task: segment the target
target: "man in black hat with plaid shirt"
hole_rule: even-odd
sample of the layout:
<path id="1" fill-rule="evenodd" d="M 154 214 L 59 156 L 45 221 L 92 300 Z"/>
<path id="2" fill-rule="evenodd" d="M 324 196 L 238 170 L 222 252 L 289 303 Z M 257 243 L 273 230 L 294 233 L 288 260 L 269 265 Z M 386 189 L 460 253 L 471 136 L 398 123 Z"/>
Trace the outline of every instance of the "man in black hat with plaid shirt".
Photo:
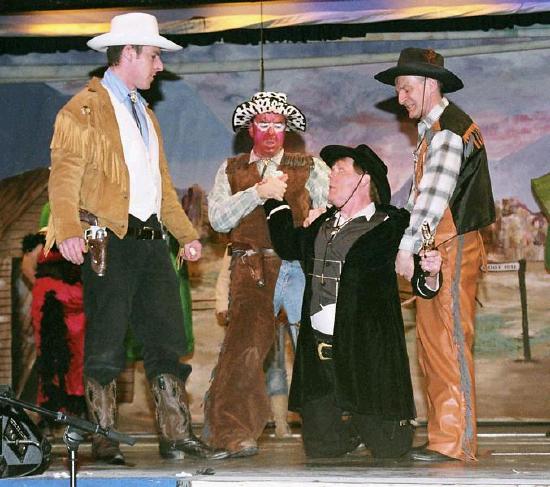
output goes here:
<path id="1" fill-rule="evenodd" d="M 433 300 L 417 299 L 417 330 L 419 363 L 426 379 L 428 411 L 428 445 L 412 452 L 412 458 L 419 461 L 475 460 L 477 444 L 473 351 L 476 289 L 481 266 L 485 257 L 480 229 L 494 222 L 495 211 L 484 142 L 479 128 L 468 115 L 445 97 L 443 93 L 457 91 L 463 87 L 462 81 L 453 73 L 445 68 L 443 56 L 430 49 L 408 48 L 401 52 L 397 65 L 375 75 L 375 79 L 395 87 L 399 103 L 407 110 L 409 118 L 418 120 L 418 136 L 414 159 L 413 183 L 406 209 L 411 212 L 410 222 L 401 240 L 396 261 L 396 272 L 409 279 L 413 272 L 413 255 L 418 253 L 422 244 L 422 226 L 426 224 L 435 231 L 435 244 L 441 252 L 443 280 L 439 294 Z"/>

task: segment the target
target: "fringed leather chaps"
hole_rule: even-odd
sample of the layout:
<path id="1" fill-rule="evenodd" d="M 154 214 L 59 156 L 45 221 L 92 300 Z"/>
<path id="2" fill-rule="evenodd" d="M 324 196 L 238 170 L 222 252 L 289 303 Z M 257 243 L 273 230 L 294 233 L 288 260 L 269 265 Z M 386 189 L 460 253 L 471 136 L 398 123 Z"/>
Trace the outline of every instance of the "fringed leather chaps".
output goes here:
<path id="1" fill-rule="evenodd" d="M 250 267 L 242 257 L 233 254 L 231 266 L 230 299 L 229 304 L 229 322 L 217 365 L 213 373 L 213 379 L 205 401 L 205 440 L 213 447 L 236 451 L 242 441 L 259 438 L 271 414 L 269 400 L 266 389 L 263 367 L 265 359 L 274 342 L 275 334 L 275 321 L 273 305 L 273 295 L 281 260 L 276 256 L 263 256 L 263 274 L 265 283 L 265 287 L 258 287 L 251 275 Z"/>
<path id="2" fill-rule="evenodd" d="M 417 329 L 418 357 L 426 382 L 428 410 L 428 448 L 460 460 L 475 460 L 477 444 L 474 365 L 472 351 L 474 338 L 475 302 L 477 283 L 484 254 L 482 238 L 477 230 L 458 236 L 449 209 L 436 229 L 436 246 L 450 238 L 439 247 L 443 259 L 442 266 L 443 282 L 439 294 L 431 300 L 417 299 Z"/>

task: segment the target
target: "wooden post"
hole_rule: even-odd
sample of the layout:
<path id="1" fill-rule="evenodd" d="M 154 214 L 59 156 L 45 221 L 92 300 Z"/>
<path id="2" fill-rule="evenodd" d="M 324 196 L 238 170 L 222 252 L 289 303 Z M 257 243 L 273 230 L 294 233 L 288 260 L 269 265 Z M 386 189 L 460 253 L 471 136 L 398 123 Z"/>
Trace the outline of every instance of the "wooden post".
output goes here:
<path id="1" fill-rule="evenodd" d="M 526 271 L 526 259 L 520 259 L 520 261 L 503 263 L 487 263 L 487 271 L 500 272 L 517 271 L 518 275 L 520 295 L 520 299 L 522 316 L 522 336 L 524 355 L 523 361 L 529 362 L 532 361 L 531 355 L 528 323 L 527 300 L 526 283 L 525 279 Z"/>
<path id="2" fill-rule="evenodd" d="M 522 332 L 524 355 L 524 361 L 532 361 L 530 347 L 529 332 L 527 308 L 527 296 L 525 279 L 526 269 L 526 259 L 520 259 L 519 262 L 518 276 L 520 293 L 520 297 L 522 316 Z"/>

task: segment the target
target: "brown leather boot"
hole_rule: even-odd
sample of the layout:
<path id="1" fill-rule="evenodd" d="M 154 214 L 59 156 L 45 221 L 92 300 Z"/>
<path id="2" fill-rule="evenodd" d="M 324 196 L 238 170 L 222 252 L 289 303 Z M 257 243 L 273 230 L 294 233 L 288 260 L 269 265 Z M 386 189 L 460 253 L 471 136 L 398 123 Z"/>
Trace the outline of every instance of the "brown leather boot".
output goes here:
<path id="1" fill-rule="evenodd" d="M 288 406 L 288 396 L 285 394 L 270 395 L 271 408 L 275 424 L 275 437 L 279 439 L 291 437 L 291 431 L 287 422 Z"/>
<path id="2" fill-rule="evenodd" d="M 168 374 L 162 374 L 152 379 L 151 388 L 156 407 L 156 416 L 158 428 L 160 433 L 159 444 L 159 452 L 162 457 L 168 459 L 183 459 L 186 454 L 200 458 L 219 459 L 228 457 L 229 452 L 222 450 L 215 450 L 205 444 L 193 434 L 187 396 L 184 383 L 174 375 Z"/>
<path id="3" fill-rule="evenodd" d="M 85 378 L 85 397 L 91 419 L 97 423 L 103 428 L 108 428 L 115 429 L 116 414 L 117 410 L 116 403 L 116 380 L 114 380 L 107 385 L 103 386 L 93 379 Z M 92 457 L 96 460 L 109 463 L 115 465 L 121 465 L 126 462 L 117 442 L 113 442 L 102 435 L 98 434 L 94 434 L 92 438 Z"/>

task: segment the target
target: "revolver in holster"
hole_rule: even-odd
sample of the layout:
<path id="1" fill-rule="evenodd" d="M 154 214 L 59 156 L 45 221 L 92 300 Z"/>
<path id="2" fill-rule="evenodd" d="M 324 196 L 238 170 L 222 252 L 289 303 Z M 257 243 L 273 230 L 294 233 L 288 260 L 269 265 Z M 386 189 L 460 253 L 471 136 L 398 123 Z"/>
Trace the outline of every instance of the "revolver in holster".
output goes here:
<path id="1" fill-rule="evenodd" d="M 263 263 L 264 259 L 264 255 L 260 252 L 252 249 L 241 252 L 238 252 L 239 257 L 242 261 L 248 268 L 250 272 L 251 276 L 257 287 L 261 288 L 265 286 L 264 271 L 264 267 Z"/>
<path id="2" fill-rule="evenodd" d="M 97 216 L 90 212 L 81 208 L 79 211 L 79 215 L 80 221 L 84 222 L 90 225 L 90 227 L 84 231 L 84 238 L 87 244 L 90 254 L 92 270 L 100 277 L 104 276 L 107 268 L 107 245 L 109 236 L 106 227 L 99 226 Z"/>
<path id="3" fill-rule="evenodd" d="M 107 246 L 109 235 L 105 227 L 100 227 L 92 224 L 85 232 L 85 239 L 87 243 L 90 254 L 91 264 L 92 269 L 97 275 L 101 277 L 105 275 L 107 268 Z"/>

